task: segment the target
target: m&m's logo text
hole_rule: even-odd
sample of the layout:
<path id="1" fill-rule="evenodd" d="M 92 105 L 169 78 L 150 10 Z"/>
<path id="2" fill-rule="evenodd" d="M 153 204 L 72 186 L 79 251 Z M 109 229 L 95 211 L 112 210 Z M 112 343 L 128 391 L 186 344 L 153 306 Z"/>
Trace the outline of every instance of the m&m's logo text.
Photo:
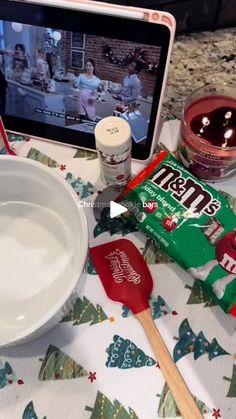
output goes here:
<path id="1" fill-rule="evenodd" d="M 170 191 L 173 198 L 180 204 L 187 209 L 192 209 L 194 213 L 201 215 L 203 213 L 210 216 L 214 215 L 218 211 L 221 206 L 220 202 L 212 197 L 211 193 L 204 189 L 205 188 L 194 179 L 188 177 L 185 179 L 182 175 L 180 171 L 165 163 L 150 179 L 153 183 L 157 185 L 164 191 Z"/>

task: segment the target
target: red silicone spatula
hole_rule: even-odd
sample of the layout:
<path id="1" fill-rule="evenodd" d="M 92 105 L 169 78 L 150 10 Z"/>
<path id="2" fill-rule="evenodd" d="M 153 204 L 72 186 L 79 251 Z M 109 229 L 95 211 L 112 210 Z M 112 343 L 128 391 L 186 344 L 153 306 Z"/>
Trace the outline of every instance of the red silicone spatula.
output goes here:
<path id="1" fill-rule="evenodd" d="M 144 330 L 160 366 L 162 372 L 170 389 L 180 411 L 184 419 L 204 419 L 198 408 L 183 378 L 177 368 L 152 318 L 148 300 L 153 287 L 152 277 L 144 259 L 138 250 L 131 241 L 125 239 L 121 239 L 91 248 L 90 253 L 91 258 L 101 279 L 106 292 L 110 299 L 126 305 L 135 315 L 141 324 Z"/>

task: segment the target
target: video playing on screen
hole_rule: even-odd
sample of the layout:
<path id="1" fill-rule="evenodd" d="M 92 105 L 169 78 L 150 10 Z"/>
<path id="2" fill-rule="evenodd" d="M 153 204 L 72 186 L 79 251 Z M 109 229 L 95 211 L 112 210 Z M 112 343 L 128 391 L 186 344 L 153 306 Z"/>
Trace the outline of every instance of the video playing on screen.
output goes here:
<path id="1" fill-rule="evenodd" d="M 96 36 L 83 33 L 74 33 L 57 29 L 22 24 L 15 22 L 0 21 L 0 113 L 43 123 L 71 129 L 92 134 L 97 122 L 102 118 L 112 115 L 119 116 L 127 120 L 131 127 L 132 139 L 137 143 L 144 143 L 147 135 L 158 69 L 161 47 L 148 45 Z"/>

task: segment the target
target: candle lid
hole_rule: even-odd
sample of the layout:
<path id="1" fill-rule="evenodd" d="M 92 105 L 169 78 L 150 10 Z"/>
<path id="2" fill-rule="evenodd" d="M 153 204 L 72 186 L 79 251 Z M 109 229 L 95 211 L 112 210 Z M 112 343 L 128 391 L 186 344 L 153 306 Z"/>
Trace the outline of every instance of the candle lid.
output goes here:
<path id="1" fill-rule="evenodd" d="M 102 152 L 108 154 L 114 154 L 112 155 L 120 154 L 126 151 L 131 145 L 131 130 L 129 124 L 123 118 L 114 116 L 110 116 L 102 119 L 98 123 L 95 128 L 94 134 L 95 132 L 96 148 Z"/>

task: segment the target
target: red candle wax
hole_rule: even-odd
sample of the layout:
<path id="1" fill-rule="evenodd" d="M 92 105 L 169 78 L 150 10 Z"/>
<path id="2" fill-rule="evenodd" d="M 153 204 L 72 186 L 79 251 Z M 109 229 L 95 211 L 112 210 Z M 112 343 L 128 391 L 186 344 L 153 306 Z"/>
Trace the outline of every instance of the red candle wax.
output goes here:
<path id="1" fill-rule="evenodd" d="M 236 170 L 236 98 L 229 96 L 230 90 L 226 94 L 221 93 L 220 88 L 218 93 L 217 89 L 211 86 L 206 86 L 197 91 L 190 97 L 185 106 L 181 122 L 179 151 L 182 162 L 188 167 L 190 171 L 200 178 L 206 180 L 220 180 L 233 174 Z"/>
<path id="2" fill-rule="evenodd" d="M 189 124 L 190 128 L 194 134 L 213 145 L 219 147 L 236 147 L 236 102 L 233 98 L 221 96 L 209 96 L 192 103 L 186 110 L 185 116 L 186 124 Z"/>

